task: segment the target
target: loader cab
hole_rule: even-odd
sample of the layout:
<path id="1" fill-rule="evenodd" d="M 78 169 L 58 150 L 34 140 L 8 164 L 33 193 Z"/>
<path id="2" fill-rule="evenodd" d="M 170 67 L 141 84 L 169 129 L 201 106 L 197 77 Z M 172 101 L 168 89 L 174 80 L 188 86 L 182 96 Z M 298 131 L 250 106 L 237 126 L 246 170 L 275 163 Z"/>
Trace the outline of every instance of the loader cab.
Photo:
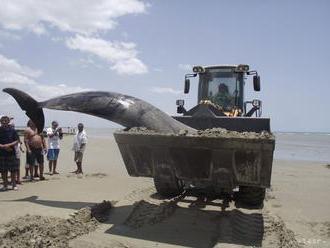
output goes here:
<path id="1" fill-rule="evenodd" d="M 260 91 L 260 77 L 256 71 L 249 71 L 249 66 L 242 64 L 240 65 L 228 65 L 206 66 L 193 66 L 193 72 L 195 73 L 185 75 L 185 82 L 184 93 L 189 93 L 190 83 L 190 78 L 198 76 L 198 99 L 197 106 L 192 109 L 193 110 L 186 111 L 184 107 L 184 100 L 177 100 L 177 113 L 182 113 L 185 115 L 190 115 L 196 112 L 196 109 L 203 105 L 209 105 L 208 109 L 212 109 L 213 114 L 217 116 L 245 116 L 249 117 L 256 113 L 257 118 L 261 116 L 261 101 L 259 100 L 248 101 L 244 102 L 244 90 L 245 80 L 248 75 L 253 75 L 253 83 L 255 91 Z M 251 109 L 247 110 L 249 104 L 253 105 Z"/>
<path id="2" fill-rule="evenodd" d="M 230 111 L 236 108 L 243 109 L 243 101 L 244 93 L 243 89 L 244 85 L 244 79 L 243 72 L 239 71 L 235 71 L 236 67 L 224 67 L 205 67 L 203 72 L 199 74 L 198 101 L 198 103 L 205 100 L 208 100 L 224 109 L 224 111 Z"/>

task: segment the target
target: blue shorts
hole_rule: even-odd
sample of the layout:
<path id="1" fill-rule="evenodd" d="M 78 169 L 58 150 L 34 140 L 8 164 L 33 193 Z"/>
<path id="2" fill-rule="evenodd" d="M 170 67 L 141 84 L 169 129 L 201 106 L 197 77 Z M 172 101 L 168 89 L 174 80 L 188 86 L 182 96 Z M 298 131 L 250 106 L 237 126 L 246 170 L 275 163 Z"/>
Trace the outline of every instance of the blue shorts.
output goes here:
<path id="1" fill-rule="evenodd" d="M 60 149 L 48 149 L 47 155 L 47 159 L 50 161 L 53 161 L 58 159 L 58 157 Z"/>

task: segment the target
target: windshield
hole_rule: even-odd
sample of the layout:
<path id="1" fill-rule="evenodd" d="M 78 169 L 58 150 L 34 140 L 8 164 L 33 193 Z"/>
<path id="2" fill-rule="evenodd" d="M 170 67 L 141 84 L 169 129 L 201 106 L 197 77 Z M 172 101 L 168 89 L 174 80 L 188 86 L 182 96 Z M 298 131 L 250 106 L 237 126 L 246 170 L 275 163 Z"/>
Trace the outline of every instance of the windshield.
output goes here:
<path id="1" fill-rule="evenodd" d="M 226 69 L 220 68 L 222 69 L 210 69 L 204 74 L 200 74 L 201 84 L 200 84 L 204 89 L 203 97 L 222 107 L 226 110 L 230 110 L 234 108 L 234 106 L 240 106 L 242 101 L 242 94 L 241 90 L 242 86 L 242 78 L 240 74 L 232 72 L 232 69 Z"/>

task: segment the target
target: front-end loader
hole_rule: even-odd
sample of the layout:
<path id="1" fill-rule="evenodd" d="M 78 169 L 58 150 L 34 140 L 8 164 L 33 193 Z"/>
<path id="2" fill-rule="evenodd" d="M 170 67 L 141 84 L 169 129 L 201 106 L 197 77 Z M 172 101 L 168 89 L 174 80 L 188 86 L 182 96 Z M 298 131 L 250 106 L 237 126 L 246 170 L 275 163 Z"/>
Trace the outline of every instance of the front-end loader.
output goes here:
<path id="1" fill-rule="evenodd" d="M 190 110 L 185 109 L 183 100 L 177 100 L 177 112 L 181 116 L 174 116 L 175 119 L 197 130 L 198 135 L 185 135 L 184 131 L 178 135 L 170 135 L 162 133 L 120 132 L 115 133 L 115 138 L 117 142 L 129 175 L 136 176 L 153 177 L 155 187 L 159 194 L 169 197 L 179 195 L 186 188 L 202 189 L 208 193 L 232 193 L 236 190 L 235 199 L 250 205 L 261 205 L 265 196 L 265 189 L 270 186 L 273 156 L 275 145 L 275 138 L 270 132 L 270 118 L 261 118 L 262 108 L 262 102 L 256 99 L 251 101 L 244 101 L 244 91 L 245 81 L 248 76 L 253 76 L 254 91 L 260 91 L 260 77 L 256 71 L 250 71 L 248 65 L 218 65 L 216 66 L 193 66 L 193 73 L 185 75 L 184 93 L 189 93 L 190 83 L 190 78 L 198 76 L 198 104 Z"/>

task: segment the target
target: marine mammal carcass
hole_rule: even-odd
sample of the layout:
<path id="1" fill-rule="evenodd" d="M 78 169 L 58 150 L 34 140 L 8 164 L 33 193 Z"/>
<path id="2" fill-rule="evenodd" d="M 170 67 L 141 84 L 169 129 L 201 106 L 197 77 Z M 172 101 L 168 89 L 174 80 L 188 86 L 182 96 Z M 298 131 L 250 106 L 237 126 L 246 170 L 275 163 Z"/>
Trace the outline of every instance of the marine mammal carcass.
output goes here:
<path id="1" fill-rule="evenodd" d="M 178 133 L 182 130 L 194 131 L 194 129 L 178 121 L 152 105 L 140 99 L 130 96 L 113 92 L 108 92 L 96 91 L 76 93 L 57 97 L 45 101 L 39 102 L 24 92 L 13 88 L 6 88 L 2 90 L 11 95 L 17 102 L 22 109 L 26 111 L 26 115 L 37 125 L 38 130 L 43 130 L 44 126 L 44 116 L 42 108 L 69 111 L 73 111 L 88 114 L 112 121 L 121 125 L 127 128 L 136 127 L 145 127 L 148 129 L 164 133 Z"/>

